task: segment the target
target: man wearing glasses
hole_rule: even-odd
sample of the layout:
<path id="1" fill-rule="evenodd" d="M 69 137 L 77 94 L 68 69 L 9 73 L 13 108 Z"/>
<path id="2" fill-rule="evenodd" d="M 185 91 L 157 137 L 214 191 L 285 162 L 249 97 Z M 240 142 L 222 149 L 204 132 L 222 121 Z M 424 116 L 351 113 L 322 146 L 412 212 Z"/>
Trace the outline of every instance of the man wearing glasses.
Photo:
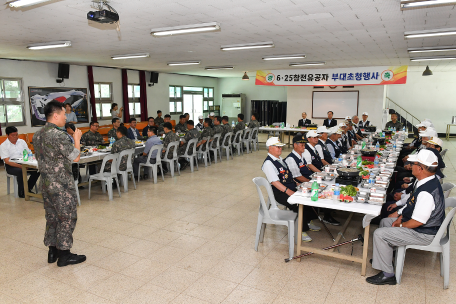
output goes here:
<path id="1" fill-rule="evenodd" d="M 102 135 L 98 132 L 99 124 L 100 123 L 92 121 L 90 124 L 90 128 L 89 131 L 83 134 L 81 140 L 86 146 L 97 146 L 102 144 L 103 143 L 103 139 Z"/>
<path id="2" fill-rule="evenodd" d="M 440 183 L 435 174 L 438 167 L 438 159 L 432 151 L 426 150 L 421 150 L 418 154 L 410 156 L 409 160 L 412 164 L 412 173 L 418 180 L 404 207 L 381 221 L 379 228 L 374 232 L 372 268 L 381 270 L 377 275 L 367 278 L 366 281 L 371 284 L 378 285 L 396 285 L 396 280 L 392 262 L 394 249 L 399 246 L 414 245 L 427 246 L 432 242 L 436 234 L 443 222 L 445 217 L 445 204 L 443 191 Z"/>

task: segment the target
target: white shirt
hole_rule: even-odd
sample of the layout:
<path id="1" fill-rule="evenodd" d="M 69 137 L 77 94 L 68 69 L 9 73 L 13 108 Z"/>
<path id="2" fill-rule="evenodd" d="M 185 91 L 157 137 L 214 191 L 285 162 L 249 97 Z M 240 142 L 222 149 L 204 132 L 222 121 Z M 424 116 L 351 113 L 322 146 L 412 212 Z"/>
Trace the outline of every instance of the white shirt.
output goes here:
<path id="1" fill-rule="evenodd" d="M 298 165 L 295 160 L 291 157 L 287 157 L 285 160 L 286 164 L 291 172 L 294 179 L 295 178 L 302 176 L 302 175 L 298 166 Z M 300 155 L 294 150 L 291 152 L 296 156 L 304 163 L 304 161 L 302 155 Z"/>
<path id="2" fill-rule="evenodd" d="M 9 140 L 10 139 L 6 139 L 5 142 L 0 145 L 0 156 L 2 159 L 11 158 L 22 158 L 23 156 L 23 150 L 25 149 L 30 153 L 32 152 L 31 151 L 28 147 L 27 143 L 24 140 L 20 139 L 17 140 L 16 144 L 12 144 Z"/>
<path id="3" fill-rule="evenodd" d="M 419 193 L 417 198 L 415 207 L 412 215 L 412 219 L 424 224 L 428 221 L 430 217 L 432 212 L 435 208 L 435 202 L 433 196 L 427 192 L 423 191 Z M 415 187 L 416 189 L 422 185 L 435 178 L 435 175 L 430 176 L 417 182 Z M 399 210 L 398 214 L 402 214 L 403 209 L 407 206 L 405 206 Z"/>
<path id="4" fill-rule="evenodd" d="M 279 173 L 277 169 L 273 163 L 269 160 L 266 160 L 263 165 L 261 170 L 265 173 L 267 180 L 271 183 L 275 181 L 280 181 L 278 177 Z M 284 168 L 288 168 L 287 167 L 285 163 L 281 157 L 277 158 L 269 153 L 268 152 L 268 156 L 270 156 L 275 162 L 275 160 L 279 160 L 284 166 Z"/>
<path id="5" fill-rule="evenodd" d="M 322 146 L 316 145 L 316 147 L 312 146 L 310 143 L 306 146 L 306 150 L 304 152 L 303 156 L 306 161 L 307 164 L 312 164 L 312 157 L 310 153 L 307 148 L 308 147 L 310 147 L 314 152 L 316 151 L 322 160 L 323 159 L 324 159 L 323 151 L 321 147 Z"/>

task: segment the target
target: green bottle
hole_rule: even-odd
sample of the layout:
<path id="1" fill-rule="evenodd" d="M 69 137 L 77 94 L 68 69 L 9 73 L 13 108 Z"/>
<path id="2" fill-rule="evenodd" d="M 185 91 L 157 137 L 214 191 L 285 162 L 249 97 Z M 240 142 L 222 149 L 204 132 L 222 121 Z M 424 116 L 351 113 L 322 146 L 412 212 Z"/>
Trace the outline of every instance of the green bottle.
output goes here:
<path id="1" fill-rule="evenodd" d="M 318 192 L 319 186 L 317 182 L 315 181 L 314 181 L 311 187 L 311 200 L 313 201 L 317 201 L 318 199 Z"/>
<path id="2" fill-rule="evenodd" d="M 356 168 L 357 167 L 361 167 L 362 165 L 362 157 L 359 155 L 357 158 Z"/>
<path id="3" fill-rule="evenodd" d="M 366 144 L 363 140 L 362 145 L 362 149 L 365 149 L 366 145 Z"/>
<path id="4" fill-rule="evenodd" d="M 25 148 L 23 151 L 23 161 L 28 161 L 28 152 Z"/>

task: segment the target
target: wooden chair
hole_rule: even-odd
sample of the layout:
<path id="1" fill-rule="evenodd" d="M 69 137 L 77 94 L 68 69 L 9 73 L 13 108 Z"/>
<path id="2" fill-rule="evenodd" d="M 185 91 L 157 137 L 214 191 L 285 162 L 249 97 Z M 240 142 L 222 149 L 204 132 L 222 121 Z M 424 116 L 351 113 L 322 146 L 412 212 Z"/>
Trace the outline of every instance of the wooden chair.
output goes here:
<path id="1" fill-rule="evenodd" d="M 136 126 L 136 128 L 141 134 L 143 130 L 148 124 L 148 122 L 138 122 Z"/>

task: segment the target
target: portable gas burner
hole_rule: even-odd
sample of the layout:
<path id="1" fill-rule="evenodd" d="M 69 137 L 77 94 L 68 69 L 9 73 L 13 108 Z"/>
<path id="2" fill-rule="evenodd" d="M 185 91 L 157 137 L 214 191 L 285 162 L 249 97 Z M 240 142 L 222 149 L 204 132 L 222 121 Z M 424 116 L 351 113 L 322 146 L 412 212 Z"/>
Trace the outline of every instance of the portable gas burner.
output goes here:
<path id="1" fill-rule="evenodd" d="M 361 176 L 352 177 L 348 176 L 338 176 L 335 181 L 335 183 L 338 183 L 342 185 L 352 185 L 356 187 L 358 186 L 362 179 Z"/>

